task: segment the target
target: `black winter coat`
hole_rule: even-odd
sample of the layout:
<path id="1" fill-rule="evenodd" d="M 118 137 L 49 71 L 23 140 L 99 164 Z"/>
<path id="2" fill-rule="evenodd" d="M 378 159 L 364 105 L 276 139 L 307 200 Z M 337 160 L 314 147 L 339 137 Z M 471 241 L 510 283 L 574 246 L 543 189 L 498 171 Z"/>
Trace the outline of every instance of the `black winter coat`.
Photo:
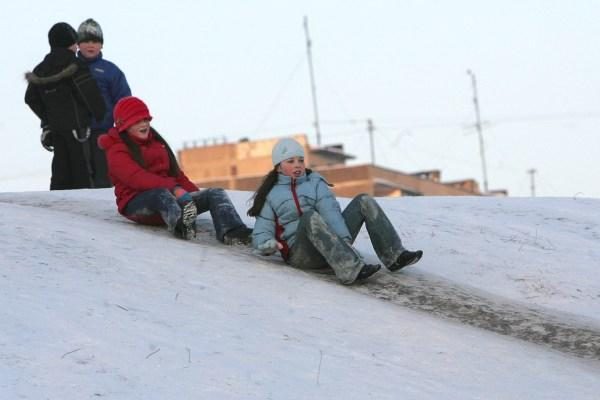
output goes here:
<path id="1" fill-rule="evenodd" d="M 81 130 L 89 127 L 92 116 L 101 121 L 107 111 L 100 91 L 87 66 L 77 58 L 74 52 L 65 48 L 52 48 L 51 52 L 45 56 L 44 60 L 34 68 L 33 72 L 29 72 L 25 74 L 28 85 L 25 96 L 25 102 L 40 119 L 42 127 L 47 127 L 53 132 L 69 134 L 73 130 Z"/>

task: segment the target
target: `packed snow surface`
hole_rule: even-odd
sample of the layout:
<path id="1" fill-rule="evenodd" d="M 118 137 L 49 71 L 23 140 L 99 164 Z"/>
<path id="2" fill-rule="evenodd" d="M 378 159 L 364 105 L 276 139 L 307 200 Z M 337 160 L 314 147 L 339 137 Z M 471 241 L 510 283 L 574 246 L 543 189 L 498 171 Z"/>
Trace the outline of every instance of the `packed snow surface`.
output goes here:
<path id="1" fill-rule="evenodd" d="M 419 263 L 393 274 L 382 269 L 365 283 L 346 288 L 330 276 L 294 270 L 277 257 L 260 258 L 244 247 L 222 245 L 215 240 L 209 214 L 198 216 L 199 234 L 192 242 L 175 239 L 164 228 L 138 226 L 117 214 L 112 189 L 53 192 L 0 193 L 0 399 L 422 399 L 599 399 L 600 380 L 600 200 L 579 198 L 416 197 L 378 200 L 398 230 L 407 249 L 422 249 L 425 255 Z M 229 192 L 238 210 L 250 227 L 254 221 L 245 216 L 250 192 Z M 363 228 L 356 245 L 368 261 L 377 261 Z"/>

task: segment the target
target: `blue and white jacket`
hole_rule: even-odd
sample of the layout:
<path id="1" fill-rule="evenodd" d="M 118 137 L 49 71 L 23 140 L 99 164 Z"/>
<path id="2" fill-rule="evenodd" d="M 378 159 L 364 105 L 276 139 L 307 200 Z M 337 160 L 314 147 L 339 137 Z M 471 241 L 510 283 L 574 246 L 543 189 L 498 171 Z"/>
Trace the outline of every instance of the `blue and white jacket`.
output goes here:
<path id="1" fill-rule="evenodd" d="M 77 57 L 87 64 L 93 77 L 94 77 L 105 101 L 107 112 L 103 120 L 99 121 L 93 120 L 91 125 L 91 129 L 96 131 L 107 132 L 113 125 L 113 115 L 112 110 L 119 99 L 127 96 L 131 96 L 131 91 L 125 76 L 123 72 L 113 63 L 107 60 L 103 59 L 102 52 L 95 58 L 91 59 L 86 59 L 79 51 Z"/>
<path id="2" fill-rule="evenodd" d="M 280 174 L 278 180 L 269 193 L 254 226 L 253 233 L 253 245 L 255 249 L 268 240 L 274 238 L 285 247 L 281 251 L 284 260 L 288 258 L 290 249 L 294 243 L 299 220 L 303 213 L 312 210 L 316 211 L 340 237 L 350 240 L 351 236 L 343 218 L 340 206 L 335 196 L 330 189 L 326 180 L 317 171 L 296 179 Z"/>

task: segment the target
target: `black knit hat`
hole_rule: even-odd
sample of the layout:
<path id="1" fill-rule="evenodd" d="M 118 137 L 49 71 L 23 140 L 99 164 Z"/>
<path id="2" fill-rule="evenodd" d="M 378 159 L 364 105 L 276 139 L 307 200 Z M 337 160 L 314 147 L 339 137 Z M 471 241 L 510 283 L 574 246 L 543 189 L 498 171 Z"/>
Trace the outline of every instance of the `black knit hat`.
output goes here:
<path id="1" fill-rule="evenodd" d="M 49 43 L 51 48 L 68 48 L 77 43 L 77 34 L 73 27 L 67 23 L 63 22 L 59 22 L 52 26 L 48 33 L 48 37 Z"/>
<path id="2" fill-rule="evenodd" d="M 79 27 L 77 32 L 78 38 L 78 43 L 89 41 L 98 42 L 103 44 L 103 33 L 101 28 L 99 24 L 94 19 L 90 18 L 82 22 Z"/>

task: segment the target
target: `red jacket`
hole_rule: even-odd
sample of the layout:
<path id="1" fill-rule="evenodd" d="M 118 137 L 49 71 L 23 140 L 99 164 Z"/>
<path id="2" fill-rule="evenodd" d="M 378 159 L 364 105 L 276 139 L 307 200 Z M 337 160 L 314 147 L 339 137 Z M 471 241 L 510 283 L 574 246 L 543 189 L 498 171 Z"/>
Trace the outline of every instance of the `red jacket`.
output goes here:
<path id="1" fill-rule="evenodd" d="M 125 142 L 123 142 L 115 128 L 111 128 L 107 134 L 101 135 L 98 139 L 98 144 L 105 152 L 107 159 L 109 175 L 113 183 L 118 210 L 122 215 L 128 202 L 134 197 L 140 193 L 151 189 L 164 188 L 171 190 L 178 185 L 190 193 L 199 190 L 197 186 L 192 183 L 182 171 L 177 177 L 169 177 L 169 159 L 168 152 L 164 145 L 155 138 L 152 129 L 147 140 L 141 141 L 131 136 L 132 140 L 138 144 L 147 168 L 142 168 L 133 158 Z"/>

